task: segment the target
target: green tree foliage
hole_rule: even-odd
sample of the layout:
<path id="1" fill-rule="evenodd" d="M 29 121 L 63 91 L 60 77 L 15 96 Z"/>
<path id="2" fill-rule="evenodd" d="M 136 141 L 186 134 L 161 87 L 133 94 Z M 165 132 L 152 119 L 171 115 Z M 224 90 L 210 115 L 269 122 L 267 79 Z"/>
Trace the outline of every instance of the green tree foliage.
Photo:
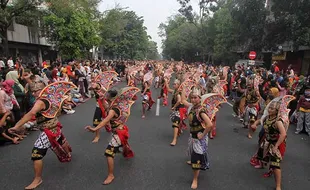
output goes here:
<path id="1" fill-rule="evenodd" d="M 100 31 L 102 39 L 102 43 L 101 44 L 104 50 L 105 55 L 109 56 L 111 58 L 134 59 L 144 59 L 148 58 L 147 56 L 151 48 L 153 52 L 155 47 L 156 46 L 156 53 L 157 51 L 157 46 L 150 41 L 150 38 L 147 34 L 146 29 L 147 29 L 144 25 L 143 17 L 139 17 L 134 11 L 128 11 L 124 9 L 120 8 L 114 8 L 105 12 L 104 16 L 100 22 Z"/>
<path id="2" fill-rule="evenodd" d="M 148 43 L 148 47 L 145 57 L 148 60 L 156 60 L 160 59 L 160 55 L 159 55 L 157 47 L 157 43 L 153 41 L 149 41 Z"/>
<path id="3" fill-rule="evenodd" d="M 195 60 L 195 56 L 200 52 L 197 46 L 197 40 L 198 30 L 196 26 L 192 23 L 188 22 L 185 18 L 180 15 L 176 15 L 176 16 L 169 18 L 167 24 L 162 23 L 160 26 L 160 35 L 164 38 L 163 43 L 163 57 L 167 59 L 171 59 L 172 58 L 176 60 L 183 60 L 181 59 L 190 60 Z"/>
<path id="4" fill-rule="evenodd" d="M 44 1 L 42 0 L 15 0 L 11 1 L 7 0 L 0 0 L 0 37 L 2 41 L 1 46 L 3 50 L 5 56 L 8 56 L 8 44 L 7 31 L 10 26 L 13 22 L 14 19 L 26 20 L 30 20 L 34 17 L 29 17 L 33 15 L 32 13 L 37 10 L 38 6 Z"/>
<path id="5" fill-rule="evenodd" d="M 285 42 L 292 42 L 296 50 L 300 46 L 310 45 L 310 12 L 309 14 L 310 6 L 310 0 L 273 0 L 271 6 L 271 11 L 268 17 L 268 23 L 266 28 L 267 36 L 265 41 L 267 47 L 271 48 L 276 46 Z"/>
<path id="6" fill-rule="evenodd" d="M 198 0 L 199 9 L 197 14 L 193 10 L 191 0 L 177 0 L 180 4 L 181 8 L 179 9 L 180 15 L 174 17 L 170 17 L 166 23 L 159 26 L 161 38 L 163 36 L 163 55 L 167 58 L 193 60 L 198 58 L 202 61 L 213 62 L 225 62 L 236 59 L 236 52 L 242 52 L 246 53 L 253 50 L 260 54 L 265 50 L 271 50 L 286 42 L 293 43 L 296 49 L 300 46 L 310 46 L 310 15 L 308 10 L 310 9 L 310 1 L 300 0 L 293 1 L 289 0 L 269 0 L 270 4 L 266 7 L 266 0 Z M 186 35 L 186 31 L 190 31 L 192 36 Z M 185 46 L 193 48 L 189 51 Z M 204 56 L 208 56 L 207 61 Z"/>
<path id="7" fill-rule="evenodd" d="M 95 17 L 98 13 L 96 9 L 98 1 L 80 0 L 69 0 L 65 1 L 59 0 L 53 0 L 49 2 L 48 10 L 46 14 L 43 19 L 44 21 L 44 35 L 46 36 L 50 43 L 54 44 L 58 50 L 61 56 L 65 58 L 76 58 L 85 57 L 88 53 L 91 48 L 100 44 L 100 38 L 98 34 L 99 25 L 98 21 Z"/>
<path id="8" fill-rule="evenodd" d="M 234 59 L 234 54 L 232 51 L 232 47 L 239 43 L 238 42 L 239 35 L 238 31 L 240 27 L 239 27 L 237 22 L 233 19 L 228 8 L 229 7 L 223 7 L 218 10 L 214 15 L 212 19 L 212 24 L 215 24 L 209 26 L 215 30 L 213 40 L 212 38 L 213 42 L 214 59 L 224 61 L 228 61 L 232 59 Z"/>
<path id="9" fill-rule="evenodd" d="M 232 0 L 227 3 L 230 7 L 232 16 L 235 23 L 239 23 L 238 25 L 239 31 L 237 31 L 239 35 L 238 42 L 237 46 L 242 47 L 241 51 L 249 51 L 254 50 L 260 52 L 264 45 L 263 41 L 265 34 L 265 24 L 267 11 L 265 5 L 266 0 Z"/>

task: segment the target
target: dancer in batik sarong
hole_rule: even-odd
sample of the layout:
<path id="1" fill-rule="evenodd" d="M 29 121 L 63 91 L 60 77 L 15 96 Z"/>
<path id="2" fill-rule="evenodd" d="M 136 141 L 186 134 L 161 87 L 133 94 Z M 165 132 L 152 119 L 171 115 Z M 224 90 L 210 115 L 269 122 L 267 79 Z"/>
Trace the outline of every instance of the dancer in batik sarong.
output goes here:
<path id="1" fill-rule="evenodd" d="M 186 97 L 186 92 L 187 91 L 183 90 L 182 97 L 182 103 L 190 109 L 188 116 L 189 123 L 190 127 L 190 134 L 188 150 L 192 161 L 186 162 L 191 165 L 194 171 L 194 175 L 191 187 L 193 189 L 197 189 L 198 185 L 198 178 L 200 170 L 205 170 L 209 168 L 208 151 L 208 134 L 211 130 L 213 125 L 211 121 L 217 111 L 217 106 L 221 103 L 226 102 L 226 99 L 222 96 L 218 94 L 209 94 L 201 97 L 201 92 L 198 88 L 194 87 L 190 95 L 191 103 L 187 102 Z"/>
<path id="2" fill-rule="evenodd" d="M 269 170 L 268 174 L 263 175 L 266 177 L 270 176 L 273 172 L 275 174 L 276 190 L 281 190 L 281 162 L 283 158 L 286 148 L 286 143 L 287 131 L 289 124 L 289 109 L 287 109 L 289 102 L 296 98 L 292 96 L 286 96 L 282 97 L 279 97 L 272 100 L 265 109 L 264 114 L 261 119 L 255 122 L 252 127 L 255 128 L 260 124 L 262 124 L 264 129 L 265 136 L 261 140 L 257 154 L 257 159 L 260 161 L 254 167 L 258 169 L 263 167 L 263 163 L 269 164 Z M 252 157 L 251 163 L 253 159 Z"/>
<path id="3" fill-rule="evenodd" d="M 112 71 L 106 71 L 101 74 L 95 77 L 91 84 L 91 88 L 90 89 L 94 91 L 96 99 L 96 107 L 93 118 L 93 127 L 96 127 L 102 120 L 102 119 L 106 117 L 108 107 L 108 103 L 105 99 L 105 94 L 110 87 L 113 83 L 113 79 L 118 75 L 116 72 Z M 99 142 L 100 136 L 100 132 L 99 130 L 95 132 L 95 137 L 92 142 L 95 143 Z M 108 123 L 105 127 L 107 132 L 111 132 L 111 128 Z"/>
<path id="4" fill-rule="evenodd" d="M 110 102 L 110 107 L 108 113 L 106 117 L 97 127 L 93 128 L 91 126 L 87 126 L 86 129 L 92 132 L 95 132 L 109 123 L 111 124 L 112 132 L 112 136 L 110 141 L 105 151 L 105 156 L 107 157 L 108 171 L 108 175 L 103 184 L 106 185 L 110 184 L 114 179 L 114 157 L 116 153 L 120 152 L 121 147 L 123 150 L 123 156 L 126 158 L 130 158 L 134 156 L 134 155 L 128 143 L 129 135 L 128 127 L 125 124 L 130 114 L 130 110 L 131 106 L 134 102 L 132 99 L 140 90 L 134 87 L 123 88 L 120 92 L 113 90 L 109 90 L 106 94 L 106 100 Z"/>
<path id="5" fill-rule="evenodd" d="M 9 130 L 12 133 L 19 131 L 24 124 L 29 121 L 35 116 L 36 118 L 37 124 L 41 131 L 42 131 L 35 143 L 33 148 L 32 153 L 31 159 L 33 160 L 34 166 L 35 177 L 32 183 L 24 189 L 34 189 L 39 186 L 42 182 L 43 157 L 46 155 L 48 149 L 51 148 L 54 152 L 58 158 L 60 162 L 67 162 L 71 161 L 71 148 L 63 135 L 61 130 L 62 126 L 58 120 L 57 115 L 60 111 L 62 102 L 68 97 L 63 96 L 72 89 L 77 87 L 71 83 L 65 82 L 59 82 L 53 83 L 44 88 L 44 84 L 42 83 L 34 82 L 30 84 L 30 89 L 34 97 L 38 97 L 33 107 L 14 127 Z"/>

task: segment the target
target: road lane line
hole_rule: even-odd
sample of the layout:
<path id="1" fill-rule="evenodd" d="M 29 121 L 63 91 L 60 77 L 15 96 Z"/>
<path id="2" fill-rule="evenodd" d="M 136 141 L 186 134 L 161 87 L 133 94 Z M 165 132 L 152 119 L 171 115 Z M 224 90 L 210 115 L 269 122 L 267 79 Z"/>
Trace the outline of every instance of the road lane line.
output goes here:
<path id="1" fill-rule="evenodd" d="M 229 102 L 227 102 L 228 105 L 232 107 L 234 107 L 232 106 L 234 105 Z"/>
<path id="2" fill-rule="evenodd" d="M 160 99 L 157 99 L 156 112 L 156 116 L 159 116 L 160 106 Z"/>

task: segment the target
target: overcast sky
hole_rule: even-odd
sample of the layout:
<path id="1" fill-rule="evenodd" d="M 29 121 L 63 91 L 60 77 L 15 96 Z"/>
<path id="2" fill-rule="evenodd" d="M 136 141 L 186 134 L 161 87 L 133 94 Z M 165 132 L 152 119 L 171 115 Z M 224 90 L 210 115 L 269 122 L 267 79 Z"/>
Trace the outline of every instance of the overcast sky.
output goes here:
<path id="1" fill-rule="evenodd" d="M 100 5 L 99 10 L 102 11 L 108 10 L 114 8 L 116 4 L 120 4 L 123 7 L 128 7 L 128 9 L 136 12 L 138 16 L 143 16 L 145 21 L 144 25 L 148 28 L 147 33 L 151 36 L 153 41 L 157 42 L 158 48 L 160 53 L 162 51 L 161 46 L 161 39 L 158 35 L 158 27 L 161 23 L 166 21 L 168 17 L 174 14 L 178 13 L 180 6 L 177 0 L 103 0 L 103 3 Z M 195 5 L 195 9 L 197 10 L 197 4 L 198 0 L 192 0 L 192 4 Z"/>

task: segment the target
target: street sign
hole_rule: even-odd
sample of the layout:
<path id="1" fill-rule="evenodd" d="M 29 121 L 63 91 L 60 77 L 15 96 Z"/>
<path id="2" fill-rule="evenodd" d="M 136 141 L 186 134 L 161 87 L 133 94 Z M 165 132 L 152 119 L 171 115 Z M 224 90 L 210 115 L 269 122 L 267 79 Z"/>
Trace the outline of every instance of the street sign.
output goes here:
<path id="1" fill-rule="evenodd" d="M 256 65 L 255 64 L 255 61 L 253 60 L 249 60 L 248 64 L 252 66 Z"/>
<path id="2" fill-rule="evenodd" d="M 255 51 L 251 51 L 249 54 L 249 59 L 254 60 L 256 57 L 256 52 Z"/>

